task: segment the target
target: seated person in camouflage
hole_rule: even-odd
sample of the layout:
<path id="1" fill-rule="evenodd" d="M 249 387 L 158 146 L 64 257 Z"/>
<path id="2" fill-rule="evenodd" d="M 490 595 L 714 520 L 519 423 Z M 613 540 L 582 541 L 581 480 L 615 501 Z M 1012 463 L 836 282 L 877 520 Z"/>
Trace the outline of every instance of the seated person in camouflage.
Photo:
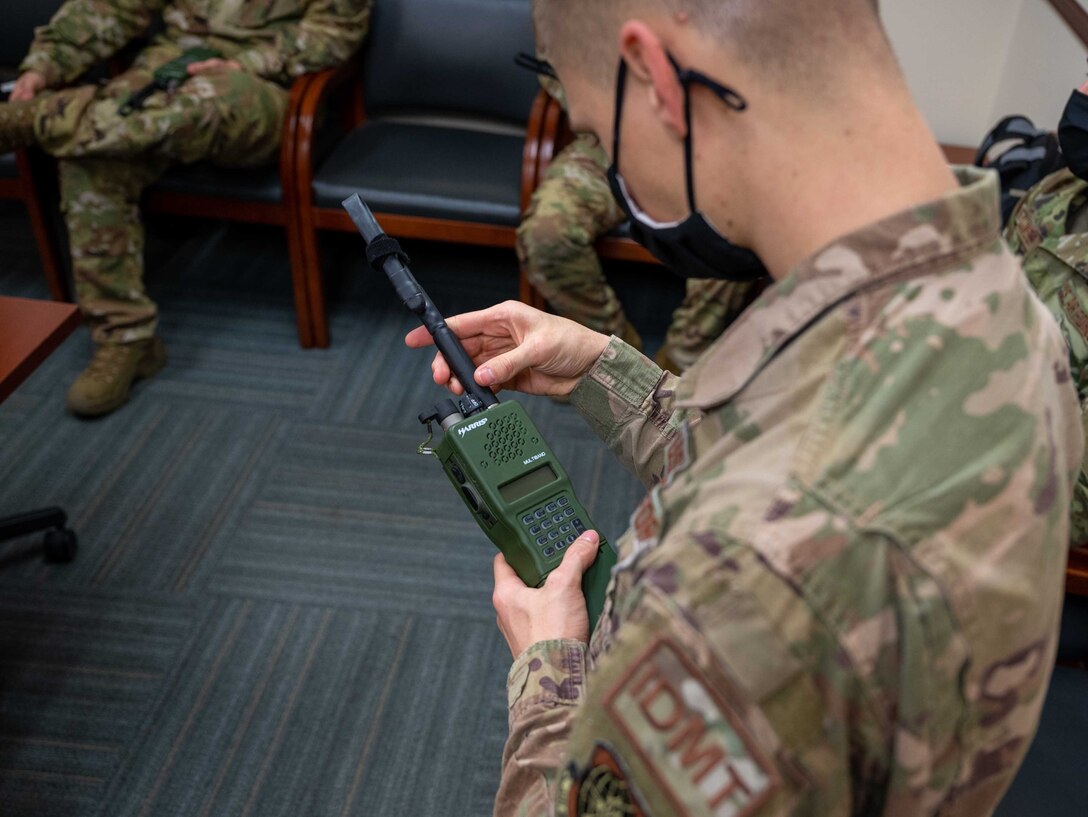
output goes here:
<path id="1" fill-rule="evenodd" d="M 1014 210 L 1006 230 L 1006 237 L 1013 250 L 1021 255 L 1029 282 L 1057 320 L 1068 344 L 1072 376 L 1083 405 L 1088 404 L 1088 86 L 1088 81 L 1070 96 L 1059 130 L 1059 139 L 1068 167 L 1049 176 L 1031 189 Z M 1088 462 L 1086 458 L 1082 468 L 1073 502 L 1071 539 L 1074 546 L 1088 545 Z M 1083 422 L 1088 430 L 1088 413 Z"/>
<path id="2" fill-rule="evenodd" d="M 625 218 L 611 193 L 606 176 L 608 159 L 596 136 L 581 133 L 552 160 L 518 231 L 518 256 L 528 279 L 558 313 L 598 332 L 615 335 L 641 350 L 640 335 L 626 317 L 618 297 L 607 281 L 595 249 L 596 240 L 622 223 Z M 762 286 L 717 280 L 687 279 L 685 300 L 674 314 L 665 342 L 655 359 L 660 365 L 678 374 L 687 369 L 757 295 Z M 547 81 L 543 86 L 563 104 L 562 91 Z"/>
<path id="3" fill-rule="evenodd" d="M 371 0 L 283 0 L 273 3 L 209 0 L 67 0 L 48 25 L 38 29 L 9 102 L 0 104 L 0 153 L 35 144 L 58 158 L 62 207 L 68 227 L 77 297 L 96 346 L 91 363 L 68 390 L 68 409 L 79 415 L 102 415 L 126 402 L 134 379 L 153 375 L 165 365 L 165 348 L 156 336 L 157 308 L 145 292 L 143 265 L 144 234 L 138 210 L 141 193 L 173 164 L 207 161 L 219 166 L 241 168 L 268 164 L 277 157 L 291 81 L 302 74 L 343 63 L 359 46 L 367 29 Z M 156 92 L 143 108 L 125 117 L 118 110 L 131 94 L 149 84 L 154 70 L 195 47 L 207 47 L 223 56 L 188 66 L 190 77 L 174 93 Z M 58 90 L 147 31 L 160 10 L 166 29 L 139 53 L 130 69 L 103 86 L 82 86 Z"/>
<path id="4" fill-rule="evenodd" d="M 1081 414 L 1062 335 L 1002 240 L 997 175 L 971 167 L 950 169 L 912 96 L 870 0 L 533 0 L 537 36 L 567 91 L 572 125 L 609 145 L 620 199 L 639 240 L 686 269 L 754 278 L 759 262 L 775 281 L 680 378 L 666 373 L 624 342 L 515 302 L 447 320 L 474 357 L 479 384 L 569 397 L 574 407 L 648 489 L 618 547 L 605 607 L 591 634 L 580 584 L 600 541 L 592 530 L 579 537 L 541 588 L 527 588 L 499 555 L 492 599 L 514 661 L 507 678 L 508 732 L 496 817 L 600 815 L 775 817 L 985 817 L 993 812 L 1032 742 L 1053 666 L 1063 597 L 1071 499 L 1083 450 Z M 442 356 L 433 361 L 434 379 L 459 391 Z M 429 345 L 426 330 L 416 330 L 408 345 Z"/>

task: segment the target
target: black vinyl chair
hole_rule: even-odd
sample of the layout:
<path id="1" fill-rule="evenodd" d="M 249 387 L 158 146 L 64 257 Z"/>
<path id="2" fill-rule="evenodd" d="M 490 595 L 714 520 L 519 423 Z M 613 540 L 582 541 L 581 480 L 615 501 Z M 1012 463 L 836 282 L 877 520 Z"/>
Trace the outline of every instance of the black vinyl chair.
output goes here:
<path id="1" fill-rule="evenodd" d="M 536 142 L 529 120 L 538 84 L 535 75 L 514 65 L 517 52 L 534 50 L 529 0 L 381 0 L 375 7 L 361 65 L 314 80 L 300 118 L 297 182 L 302 244 L 316 346 L 329 344 L 317 230 L 355 231 L 339 203 L 356 192 L 371 206 L 386 232 L 394 236 L 514 248 L 520 215 L 521 172 L 527 146 Z M 348 132 L 324 159 L 311 152 L 312 129 L 324 109 L 333 101 L 351 113 Z"/>

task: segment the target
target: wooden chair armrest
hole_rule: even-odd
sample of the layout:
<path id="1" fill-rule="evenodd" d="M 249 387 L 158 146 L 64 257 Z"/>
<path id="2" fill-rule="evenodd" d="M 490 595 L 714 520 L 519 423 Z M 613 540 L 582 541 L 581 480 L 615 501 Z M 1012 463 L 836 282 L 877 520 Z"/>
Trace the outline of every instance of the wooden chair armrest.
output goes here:
<path id="1" fill-rule="evenodd" d="M 1088 596 L 1088 546 L 1083 546 L 1070 551 L 1067 573 L 1067 592 L 1079 595 Z"/>
<path id="2" fill-rule="evenodd" d="M 303 75 L 295 79 L 289 90 L 288 106 L 283 126 L 279 165 L 281 181 L 285 205 L 289 207 L 294 203 L 295 192 L 294 188 L 297 175 L 297 165 L 299 125 L 307 93 L 312 83 L 326 72 L 322 71 Z"/>
<path id="3" fill-rule="evenodd" d="M 527 131 L 526 144 L 523 154 L 521 201 L 523 212 L 527 209 L 530 199 L 557 153 L 571 140 L 572 136 L 566 114 L 559 103 L 542 89 L 538 93 L 533 106 Z"/>
<path id="4" fill-rule="evenodd" d="M 520 203 L 522 214 L 527 211 L 531 197 L 539 183 L 539 157 L 543 124 L 545 116 L 551 97 L 542 89 L 537 93 L 532 106 L 527 127 L 521 167 Z"/>
<path id="5" fill-rule="evenodd" d="M 365 120 L 365 110 L 362 97 L 361 68 L 361 56 L 358 54 L 342 65 L 311 74 L 300 100 L 296 119 L 294 160 L 295 164 L 295 182 L 304 202 L 308 202 L 310 187 L 314 172 L 313 161 L 314 140 L 320 114 L 334 94 L 348 84 L 355 83 L 350 103 L 346 112 L 346 123 L 350 129 L 358 128 Z"/>

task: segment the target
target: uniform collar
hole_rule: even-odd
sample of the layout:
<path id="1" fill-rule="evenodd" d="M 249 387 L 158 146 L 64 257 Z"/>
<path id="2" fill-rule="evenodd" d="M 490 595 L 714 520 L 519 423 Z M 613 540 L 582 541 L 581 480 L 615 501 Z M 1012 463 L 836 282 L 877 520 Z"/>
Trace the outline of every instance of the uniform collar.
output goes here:
<path id="1" fill-rule="evenodd" d="M 895 278 L 929 274 L 977 254 L 980 249 L 999 240 L 1001 230 L 998 176 L 991 171 L 963 166 L 955 169 L 961 188 L 935 201 L 899 213 L 839 239 L 807 259 L 769 289 L 735 321 L 730 328 L 681 379 L 676 391 L 679 406 L 705 409 L 720 405 L 732 398 L 790 342 L 834 306 L 864 290 L 875 287 Z"/>

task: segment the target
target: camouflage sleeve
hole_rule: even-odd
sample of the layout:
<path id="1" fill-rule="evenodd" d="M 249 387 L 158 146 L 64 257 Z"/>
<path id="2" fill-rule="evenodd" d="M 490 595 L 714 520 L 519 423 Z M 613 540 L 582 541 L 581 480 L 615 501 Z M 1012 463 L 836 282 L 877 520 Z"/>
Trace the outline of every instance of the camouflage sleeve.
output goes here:
<path id="1" fill-rule="evenodd" d="M 56 87 L 73 81 L 97 63 L 110 57 L 150 27 L 153 13 L 164 7 L 164 0 L 67 0 L 47 25 L 38 28 L 28 54 L 19 67 L 20 73 L 35 71 L 43 75 L 49 87 Z"/>
<path id="2" fill-rule="evenodd" d="M 572 393 L 572 403 L 616 456 L 648 486 L 655 484 L 662 475 L 667 444 L 672 440 L 688 412 L 673 408 L 676 377 L 662 370 L 632 347 L 614 336 L 602 356 Z"/>
<path id="3" fill-rule="evenodd" d="M 368 31 L 372 0 L 315 0 L 308 5 L 305 15 L 297 24 L 284 27 L 273 40 L 256 45 L 236 55 L 234 59 L 250 72 L 267 79 L 285 83 L 304 74 L 339 65 L 349 59 L 359 47 Z"/>
<path id="4" fill-rule="evenodd" d="M 570 721 L 576 704 L 584 696 L 586 669 L 586 646 L 579 641 L 544 641 L 532 646 L 516 660 L 508 676 L 509 736 L 504 752 L 502 778 L 495 805 L 495 816 L 551 814 L 554 810 L 554 795 L 557 771 L 560 767 Z"/>
<path id="5" fill-rule="evenodd" d="M 678 534 L 660 547 L 678 556 L 666 569 L 656 560 L 630 591 L 616 597 L 616 613 L 621 619 L 606 651 L 590 669 L 582 700 L 564 725 L 566 745 L 555 778 L 555 814 L 726 815 L 733 817 L 780 817 L 802 813 L 813 817 L 846 813 L 849 799 L 838 792 L 825 803 L 802 802 L 805 777 L 811 770 L 832 778 L 843 773 L 833 758 L 821 752 L 814 767 L 798 765 L 800 746 L 827 743 L 827 732 L 841 729 L 828 714 L 819 683 L 790 649 L 790 638 L 811 626 L 811 615 L 780 583 L 776 587 L 753 551 L 715 541 L 731 565 L 725 571 L 708 569 L 705 559 L 684 560 L 690 553 L 707 551 L 692 537 Z M 787 636 L 775 617 L 784 613 L 794 630 Z M 766 594 L 775 606 L 764 609 L 762 584 L 771 588 Z M 707 600 L 702 605 L 686 591 L 692 590 Z M 553 814 L 541 808 L 529 814 Z"/>

